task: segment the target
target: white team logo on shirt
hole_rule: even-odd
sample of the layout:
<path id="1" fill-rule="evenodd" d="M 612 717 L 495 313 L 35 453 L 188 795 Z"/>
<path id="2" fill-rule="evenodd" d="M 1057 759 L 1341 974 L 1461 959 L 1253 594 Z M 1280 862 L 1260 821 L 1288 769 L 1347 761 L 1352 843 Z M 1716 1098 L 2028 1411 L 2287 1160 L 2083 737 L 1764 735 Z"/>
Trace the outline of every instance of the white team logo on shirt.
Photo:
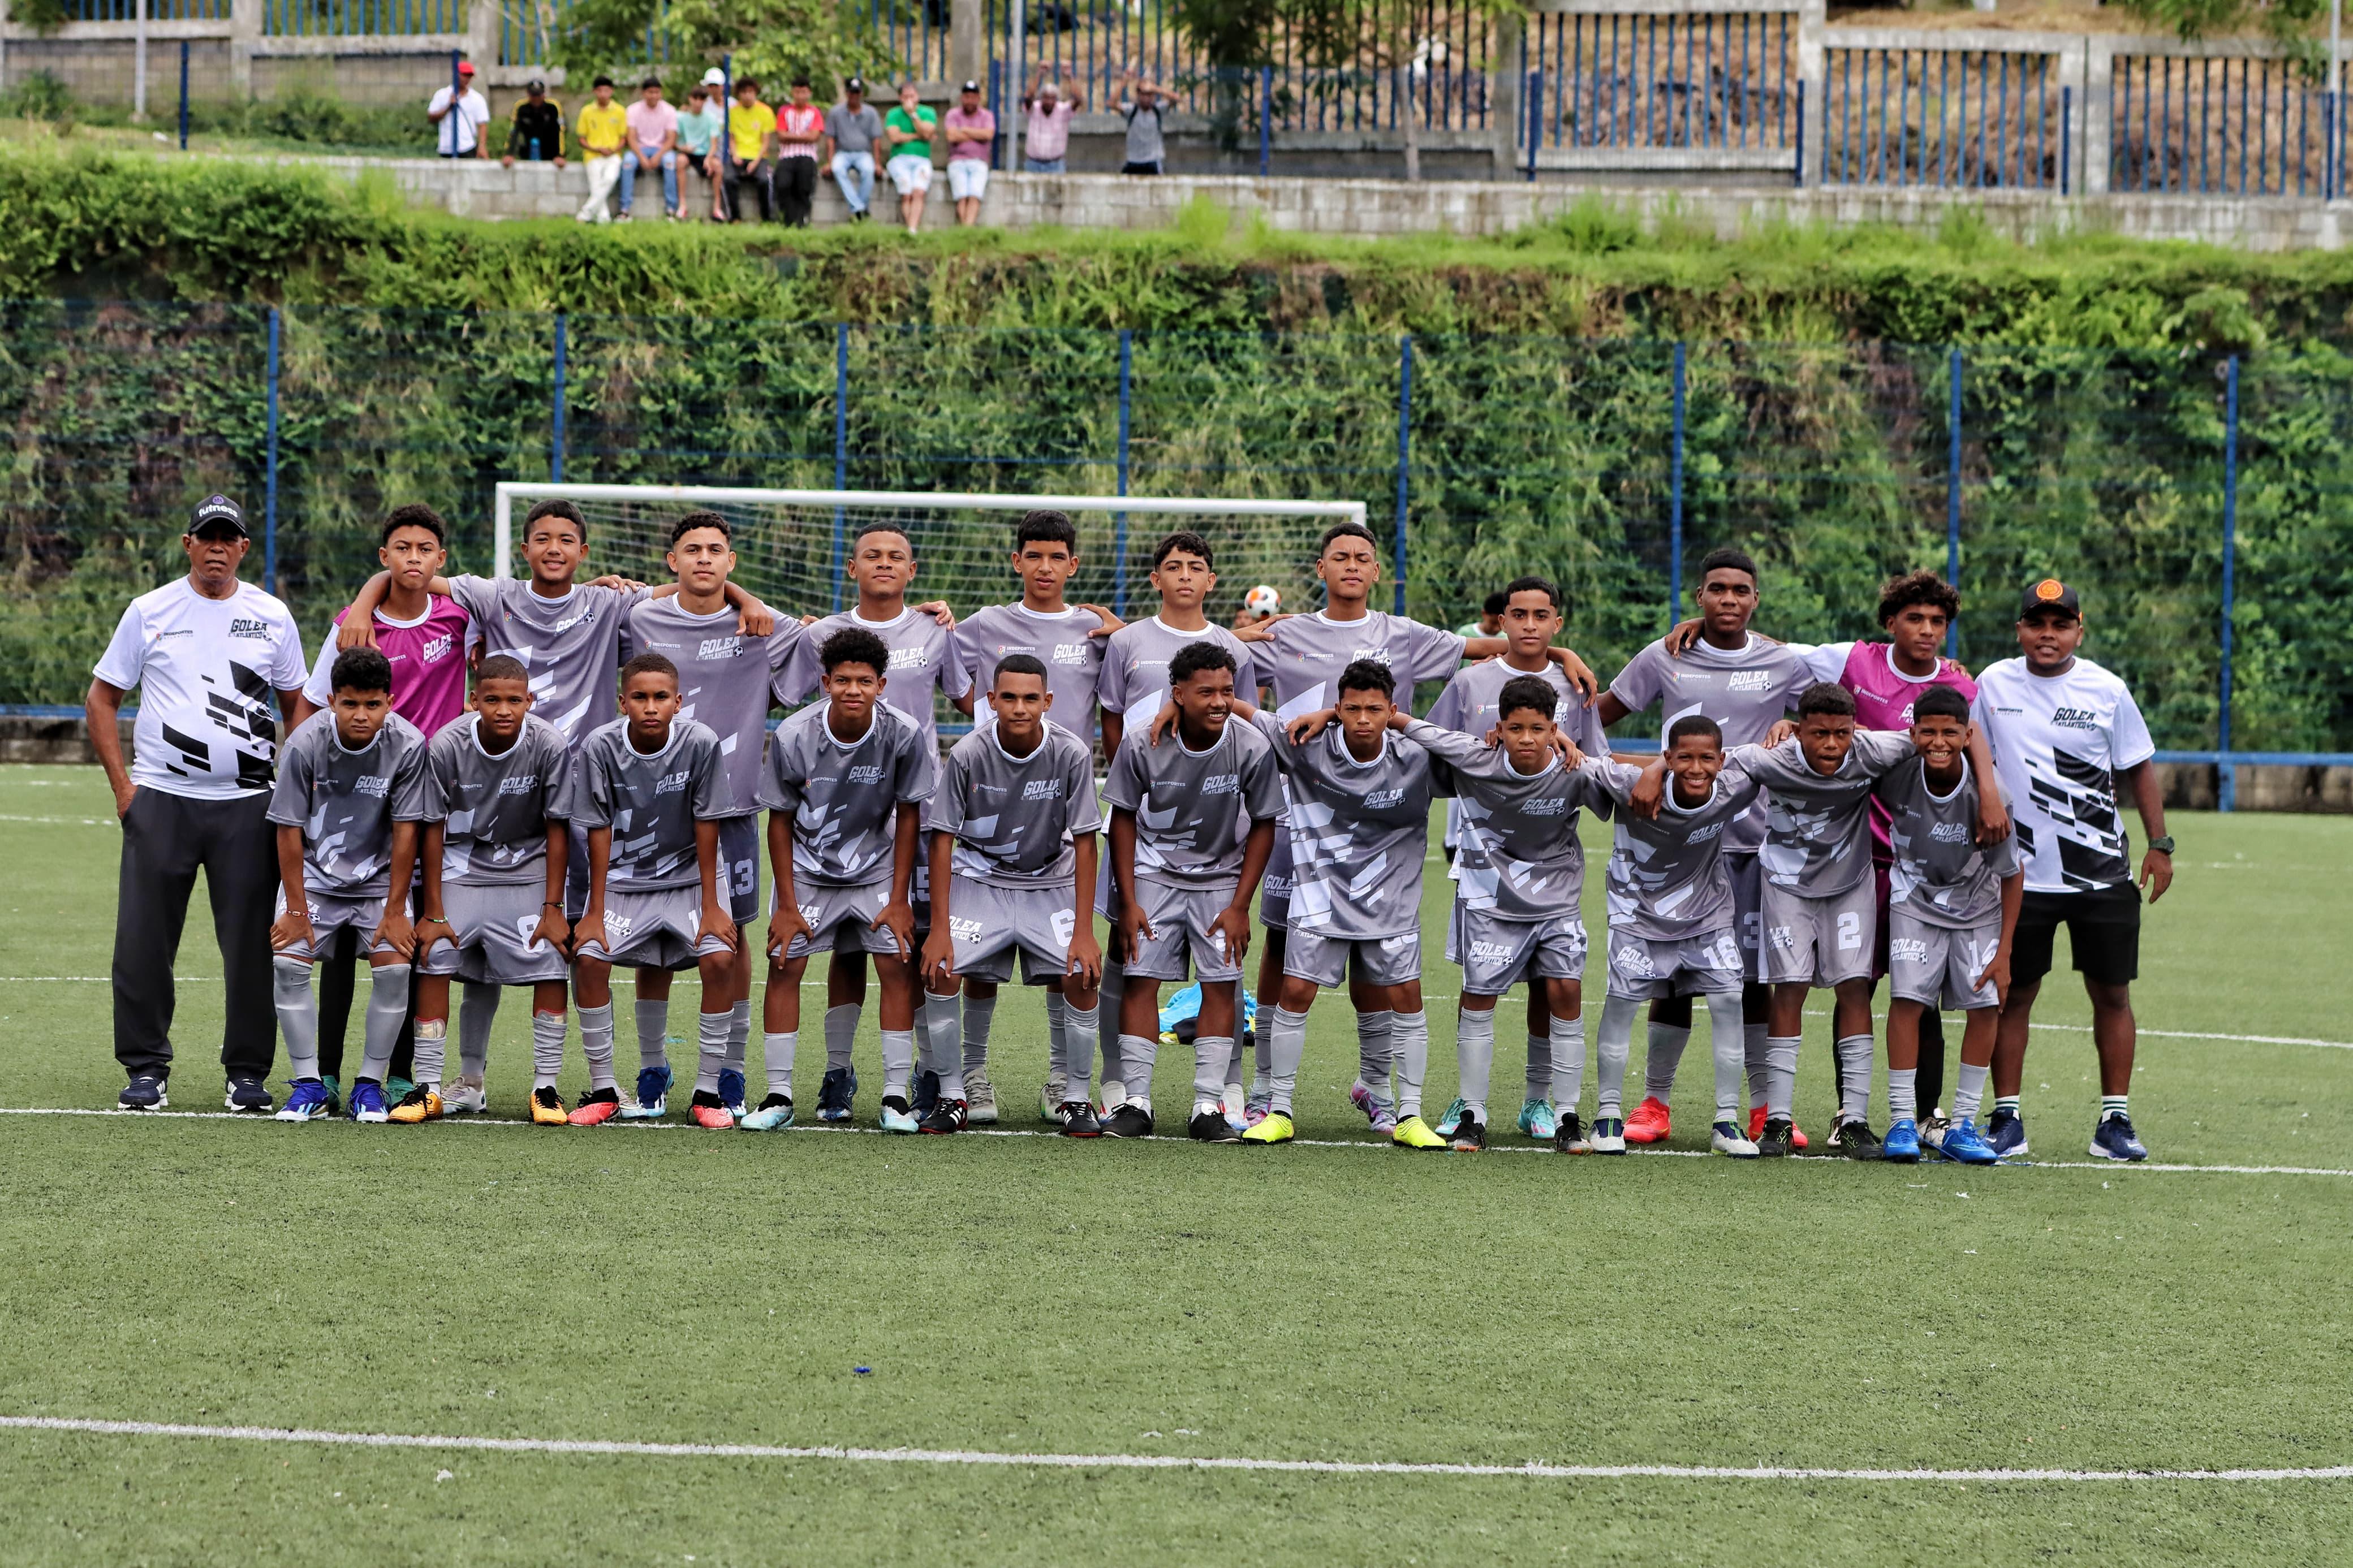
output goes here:
<path id="1" fill-rule="evenodd" d="M 1765 670 L 1733 671 L 1728 677 L 1726 689 L 1730 692 L 1770 691 L 1773 684 L 1772 672 Z"/>

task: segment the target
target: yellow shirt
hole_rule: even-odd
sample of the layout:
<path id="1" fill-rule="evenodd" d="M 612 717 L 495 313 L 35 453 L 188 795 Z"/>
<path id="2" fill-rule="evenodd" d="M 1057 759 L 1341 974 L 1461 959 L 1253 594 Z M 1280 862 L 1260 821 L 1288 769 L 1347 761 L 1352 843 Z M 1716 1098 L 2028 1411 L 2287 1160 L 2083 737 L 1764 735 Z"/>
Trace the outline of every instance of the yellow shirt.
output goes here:
<path id="1" fill-rule="evenodd" d="M 575 129 L 585 153 L 591 156 L 617 156 L 627 143 L 628 131 L 625 107 L 618 101 L 600 105 L 592 100 L 580 111 Z"/>
<path id="2" fill-rule="evenodd" d="M 771 107 L 755 100 L 748 110 L 736 101 L 726 105 L 728 123 L 736 161 L 743 163 L 755 163 L 763 155 L 767 137 L 776 130 L 776 115 Z"/>

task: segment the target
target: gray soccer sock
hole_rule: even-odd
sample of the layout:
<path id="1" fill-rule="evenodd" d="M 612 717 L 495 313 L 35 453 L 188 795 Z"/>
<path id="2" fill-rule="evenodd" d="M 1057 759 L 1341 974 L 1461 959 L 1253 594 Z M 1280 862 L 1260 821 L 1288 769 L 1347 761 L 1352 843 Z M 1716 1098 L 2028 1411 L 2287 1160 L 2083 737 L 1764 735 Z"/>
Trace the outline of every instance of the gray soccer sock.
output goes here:
<path id="1" fill-rule="evenodd" d="M 1398 1094 L 1397 1113 L 1399 1119 L 1421 1115 L 1423 1089 L 1429 1065 L 1429 1035 L 1426 1011 L 1394 1014 L 1391 1032 Z"/>
<path id="2" fill-rule="evenodd" d="M 797 1030 L 780 1032 L 764 1032 L 764 1063 L 769 1093 L 792 1099 L 792 1080 L 797 1045 Z"/>
<path id="3" fill-rule="evenodd" d="M 1957 1121 L 1974 1121 L 1978 1112 L 1990 1066 L 1973 1066 L 1964 1063 L 1958 1067 L 1952 1117 Z"/>
<path id="4" fill-rule="evenodd" d="M 1556 1112 L 1564 1116 L 1576 1110 L 1580 1101 L 1586 1055 L 1586 1041 L 1582 1016 L 1566 1019 L 1553 1016 L 1549 1024 L 1551 1075 L 1549 1086 L 1550 1097 Z"/>
<path id="5" fill-rule="evenodd" d="M 729 1013 L 699 1012 L 698 1016 L 698 1063 L 695 1082 L 695 1092 L 717 1094 L 719 1075 L 725 1068 L 728 1046 Z"/>
<path id="6" fill-rule="evenodd" d="M 1261 1094 L 1271 1092 L 1272 1068 L 1271 1029 L 1269 1024 L 1253 1029 L 1255 1081 Z M 1261 1004 L 1260 1015 L 1261 1020 L 1271 1019 L 1273 1006 Z M 1238 1074 L 1233 1081 L 1240 1082 Z"/>
<path id="7" fill-rule="evenodd" d="M 1742 1034 L 1749 1091 L 1749 1103 L 1753 1105 L 1768 1103 L 1770 1056 L 1769 1046 L 1769 1025 L 1744 1023 Z"/>
<path id="8" fill-rule="evenodd" d="M 592 1090 L 617 1087 L 614 1067 L 614 1008 L 609 1001 L 600 1007 L 577 1007 L 582 1034 L 584 1053 L 590 1073 Z"/>
<path id="9" fill-rule="evenodd" d="M 1689 1026 L 1672 1026 L 1652 1021 L 1649 1026 L 1645 1075 L 1645 1095 L 1667 1104 L 1671 1100 L 1673 1082 L 1691 1034 Z"/>
<path id="10" fill-rule="evenodd" d="M 1121 1083 L 1126 1100 L 1144 1103 L 1147 1108 L 1151 1098 L 1154 1071 L 1159 1042 L 1156 1036 L 1146 1037 L 1124 1034 L 1119 1037 L 1121 1050 Z"/>
<path id="11" fill-rule="evenodd" d="M 1624 1083 L 1630 1059 L 1633 1026 L 1641 1006 L 1640 1000 L 1608 994 L 1605 998 L 1596 1040 L 1597 1071 L 1597 1120 L 1622 1120 Z M 1670 1088 L 1673 1063 L 1679 1061 L 1682 1047 L 1688 1037 L 1688 1029 L 1676 1030 L 1684 1039 L 1673 1042 L 1669 1073 Z M 1651 1038 L 1655 1063 L 1660 1026 L 1653 1026 Z"/>
<path id="12" fill-rule="evenodd" d="M 388 1076 L 391 1060 L 406 1017 L 412 971 L 408 964 L 397 963 L 375 967 L 371 976 L 371 989 L 365 1013 L 361 1076 L 383 1084 Z"/>
<path id="13" fill-rule="evenodd" d="M 1360 1059 L 1359 1081 L 1377 1099 L 1386 1102 L 1391 1100 L 1396 1054 L 1395 1037 L 1398 1015 L 1391 1010 L 1357 1014 L 1356 1024 Z"/>
<path id="14" fill-rule="evenodd" d="M 730 1012 L 726 1056 L 726 1067 L 741 1074 L 745 1070 L 750 1026 L 750 1002 L 748 998 L 734 1003 Z"/>
<path id="15" fill-rule="evenodd" d="M 532 1025 L 534 1089 L 556 1085 L 563 1064 L 565 1050 L 566 1019 L 562 1013 L 549 1014 L 533 1011 Z M 609 1072 L 609 1034 L 607 1039 L 607 1060 Z"/>
<path id="16" fill-rule="evenodd" d="M 412 1079 L 418 1086 L 438 1089 L 441 1084 L 446 1067 L 446 1050 L 448 1021 L 444 1019 L 418 1019 L 415 1026 Z"/>
<path id="17" fill-rule="evenodd" d="M 828 1007 L 824 1016 L 823 1026 L 828 1071 L 846 1069 L 851 1066 L 853 1045 L 861 1010 L 856 1004 Z"/>
<path id="18" fill-rule="evenodd" d="M 1741 1125 L 1743 1080 L 1746 1049 L 1741 996 L 1737 991 L 1708 994 L 1706 998 L 1711 1024 L 1711 1042 L 1715 1070 L 1715 1120 Z"/>
<path id="19" fill-rule="evenodd" d="M 1066 1037 L 1069 1047 L 1068 1098 L 1073 1101 L 1088 1100 L 1090 1096 L 1093 1054 L 1089 1044 L 1094 1039 L 1099 1022 L 1099 1009 L 1092 1007 L 1082 1010 L 1070 1005 L 1065 1002 Z"/>
<path id="20" fill-rule="evenodd" d="M 1229 1064 L 1236 1056 L 1234 1037 L 1196 1036 L 1196 1074 L 1194 1083 L 1194 1101 L 1197 1109 L 1213 1109 L 1220 1106 Z"/>
<path id="21" fill-rule="evenodd" d="M 1229 1089 L 1240 1092 L 1243 1088 L 1246 1071 L 1242 1055 L 1239 1048 L 1229 1049 L 1223 1071 L 1223 1078 L 1219 1097 L 1221 1104 L 1224 1091 Z M 1241 1026 L 1238 1014 L 1237 1027 Z M 1238 1048 L 1238 1038 L 1235 1043 Z"/>
<path id="22" fill-rule="evenodd" d="M 880 1032 L 884 1073 L 883 1096 L 906 1098 L 914 1071 L 915 1062 L 914 1034 L 913 1030 L 885 1030 Z"/>
<path id="23" fill-rule="evenodd" d="M 639 999 L 633 1002 L 633 1012 L 641 1068 L 659 1069 L 667 1067 L 667 1021 L 669 1014 L 669 999 Z"/>
<path id="24" fill-rule="evenodd" d="M 272 972 L 275 1006 L 285 1044 L 290 1077 L 295 1080 L 320 1077 L 317 1044 L 318 1023 L 316 1000 L 311 984 L 312 964 L 308 961 L 280 955 L 273 958 Z"/>
<path id="25" fill-rule="evenodd" d="M 938 1093 L 942 1099 L 965 1100 L 965 1052 L 969 1043 L 959 1040 L 958 996 L 924 994 L 921 1007 L 929 1023 L 932 1037 L 936 1041 L 955 1044 L 956 1048 L 941 1050 L 934 1068 L 939 1077 Z M 981 1043 L 984 1056 L 987 1043 L 985 1035 Z"/>
<path id="26" fill-rule="evenodd" d="M 992 1037 L 993 1016 L 997 1002 L 997 994 L 985 996 L 965 994 L 961 997 L 962 1073 L 967 1083 L 973 1077 L 985 1075 L 988 1047 Z M 1048 999 L 1050 1011 L 1060 1006 L 1060 1000 L 1050 994 Z"/>
<path id="27" fill-rule="evenodd" d="M 1526 1037 L 1526 1062 L 1523 1098 L 1531 1100 L 1549 1099 L 1555 1075 L 1552 1061 L 1552 1047 L 1548 1037 L 1531 1034 Z"/>
<path id="28" fill-rule="evenodd" d="M 1107 956 L 1103 963 L 1095 1015 L 1097 1018 L 1097 1045 L 1102 1059 L 1102 1079 L 1106 1085 L 1118 1081 L 1130 1096 L 1135 1094 L 1134 1087 L 1125 1084 L 1126 1037 L 1120 1033 L 1118 1023 L 1124 985 L 1124 965 Z M 1141 1097 L 1149 1097 L 1148 1077 Z"/>
<path id="29" fill-rule="evenodd" d="M 500 1005 L 502 988 L 493 984 L 463 982 L 458 1015 L 458 1028 L 461 1081 L 470 1086 L 480 1086 L 485 1080 L 491 1033 Z"/>
<path id="30" fill-rule="evenodd" d="M 1841 1120 L 1867 1121 L 1875 1038 L 1870 1032 L 1839 1037 L 1834 1044 L 1841 1072 Z"/>
<path id="31" fill-rule="evenodd" d="M 1889 1069 L 1886 1100 L 1890 1120 L 1916 1119 L 1916 1083 L 1918 1073 L 1915 1069 Z"/>
<path id="32" fill-rule="evenodd" d="M 1478 1011 L 1463 1008 L 1458 1011 L 1458 1048 L 1459 1094 L 1469 1109 L 1472 1119 L 1482 1125 L 1489 1120 L 1487 1104 L 1495 1047 L 1495 1025 L 1493 1009 Z"/>
<path id="33" fill-rule="evenodd" d="M 1067 1046 L 1067 1005 L 1060 993 L 1049 991 L 1046 995 L 1045 1004 L 1049 1040 L 1049 1076 L 1067 1075 L 1068 1052 Z"/>
<path id="34" fill-rule="evenodd" d="M 1264 1080 L 1270 1094 L 1271 1111 L 1289 1116 L 1293 1109 L 1304 1047 L 1304 1035 L 1307 1015 L 1276 1007 L 1271 1013 L 1272 1027 L 1261 1034 L 1270 1058 Z"/>
<path id="35" fill-rule="evenodd" d="M 937 1072 L 939 1049 L 942 1042 L 935 1040 L 930 1015 L 924 1003 L 919 1000 L 914 1009 L 913 1030 L 916 1045 L 914 1073 L 918 1078 L 924 1072 Z M 960 1055 L 960 1040 L 946 1042 L 955 1046 Z"/>
<path id="36" fill-rule="evenodd" d="M 1765 1102 L 1768 1120 L 1792 1120 L 1794 1091 L 1800 1039 L 1796 1037 L 1769 1037 L 1766 1042 Z M 1753 1066 L 1750 1076 L 1753 1084 L 1755 1077 Z"/>

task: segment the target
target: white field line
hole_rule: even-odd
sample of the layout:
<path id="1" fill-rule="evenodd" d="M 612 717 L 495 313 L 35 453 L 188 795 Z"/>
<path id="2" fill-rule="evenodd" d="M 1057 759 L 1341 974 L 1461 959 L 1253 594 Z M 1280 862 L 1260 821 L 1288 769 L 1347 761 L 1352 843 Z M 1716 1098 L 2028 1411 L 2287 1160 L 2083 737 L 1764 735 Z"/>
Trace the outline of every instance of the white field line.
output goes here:
<path id="1" fill-rule="evenodd" d="M 2353 1178 L 2353 1169 L 2097 1161 L 2003 1161 L 2000 1169 L 2084 1170 Z M 270 1117 L 227 1111 L 138 1111 L 101 1107 L 0 1107 L 0 1116 L 86 1118 L 148 1121 L 223 1121 L 270 1124 Z M 687 1121 L 667 1120 L 657 1121 L 610 1121 L 598 1131 L 600 1135 L 671 1132 L 705 1133 Z M 1395 1145 L 1375 1139 L 1354 1140 L 1293 1138 L 1286 1147 L 1395 1153 Z M 1045 1128 L 968 1127 L 958 1138 L 1060 1139 L 1062 1134 Z M 785 1131 L 791 1134 L 891 1136 L 878 1127 L 797 1124 Z M 525 1119 L 469 1115 L 444 1119 L 445 1125 L 513 1128 L 534 1126 Z M 1718 1159 L 1708 1150 L 1630 1149 L 1627 1158 Z M 1491 1144 L 1484 1153 L 1558 1157 L 1548 1146 L 1531 1144 Z M 1965 1166 L 1950 1161 L 1926 1161 L 1907 1170 L 1958 1174 L 1989 1168 Z M 1788 1163 L 1837 1169 L 1852 1163 L 1840 1155 L 1797 1155 Z M 1181 1135 L 1155 1134 L 1145 1141 L 1180 1144 L 1192 1142 Z M 1608 1164 L 1611 1156 L 1586 1156 L 1599 1164 Z M 1255 1153 L 1234 1156 L 1254 1160 Z"/>
<path id="2" fill-rule="evenodd" d="M 1030 1468 L 1229 1471 L 1336 1476 L 1504 1478 L 1533 1479 L 1842 1480 L 1871 1482 L 2045 1483 L 2327 1481 L 2353 1479 L 2353 1466 L 2196 1469 L 1922 1468 L 1622 1465 L 1434 1463 L 1283 1459 L 1170 1455 L 1027 1453 L 971 1450 L 440 1436 L 0 1415 L 0 1428 L 108 1436 L 342 1447 L 573 1456 L 815 1460 L 871 1464 Z"/>

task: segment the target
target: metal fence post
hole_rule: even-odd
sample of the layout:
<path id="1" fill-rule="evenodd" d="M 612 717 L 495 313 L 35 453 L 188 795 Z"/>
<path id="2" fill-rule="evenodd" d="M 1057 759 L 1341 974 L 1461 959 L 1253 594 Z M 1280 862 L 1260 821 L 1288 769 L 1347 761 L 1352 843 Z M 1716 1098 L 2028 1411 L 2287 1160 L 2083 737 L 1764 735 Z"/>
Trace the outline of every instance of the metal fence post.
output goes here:
<path id="1" fill-rule="evenodd" d="M 1805 186 L 1807 110 L 1806 105 L 1806 81 L 1801 78 L 1796 84 L 1797 100 L 1793 176 L 1793 185 L 1798 189 Z"/>
<path id="2" fill-rule="evenodd" d="M 453 47 L 450 51 L 451 88 L 448 112 L 445 118 L 449 126 L 451 154 L 456 155 L 459 151 L 459 132 L 467 124 L 463 105 L 463 78 L 459 68 L 462 62 L 462 52 Z M 486 125 L 476 132 L 478 136 L 488 132 Z"/>
<path id="3" fill-rule="evenodd" d="M 278 491 L 280 452 L 280 311 L 275 306 L 269 310 L 267 337 L 266 405 L 267 448 L 265 476 L 264 557 L 263 584 L 266 592 L 277 593 L 277 548 Z"/>
<path id="4" fill-rule="evenodd" d="M 834 489 L 847 489 L 847 411 L 849 330 L 847 322 L 837 323 L 834 438 Z M 831 546 L 832 609 L 836 614 L 841 610 L 845 517 L 844 508 L 837 506 L 834 512 Z"/>
<path id="5" fill-rule="evenodd" d="M 1540 68 L 1527 72 L 1525 111 L 1528 125 L 1526 178 L 1528 183 L 1535 183 L 1537 176 L 1537 166 L 1542 133 L 1542 71 Z"/>
<path id="6" fill-rule="evenodd" d="M 1398 445 L 1395 487 L 1394 558 L 1395 584 L 1393 601 L 1395 614 L 1404 615 L 1407 603 L 1409 479 L 1410 447 L 1410 424 L 1412 395 L 1413 350 L 1410 332 L 1400 337 Z"/>
<path id="7" fill-rule="evenodd" d="M 1118 334 L 1117 491 L 1122 498 L 1129 494 L 1132 367 L 1132 331 L 1123 328 Z M 1124 620 L 1127 616 L 1128 573 L 1127 514 L 1124 510 L 1115 515 L 1114 563 L 1114 611 Z"/>
<path id="8" fill-rule="evenodd" d="M 2063 198 L 2071 194 L 2072 158 L 2072 134 L 2073 123 L 2073 85 L 2062 85 L 2062 111 L 2060 132 L 2060 193 Z"/>
<path id="9" fill-rule="evenodd" d="M 190 42 L 183 39 L 179 48 L 179 98 L 177 128 L 179 149 L 185 152 L 187 147 L 189 130 L 189 95 Z"/>
<path id="10" fill-rule="evenodd" d="M 1963 353 L 1957 346 L 1948 351 L 1948 466 L 1947 508 L 1947 581 L 1958 588 L 1962 507 L 1961 475 L 1963 416 Z M 1957 658 L 1959 646 L 1957 619 L 1948 626 L 1946 656 Z"/>
<path id="11" fill-rule="evenodd" d="M 1002 106 L 1002 61 L 991 58 L 988 68 L 988 100 L 993 123 L 998 127 L 994 135 L 988 162 L 992 168 L 1003 166 L 1002 153 L 1005 139 L 1003 128 L 1008 112 Z"/>
<path id="12" fill-rule="evenodd" d="M 2218 769 L 2218 807 L 2225 813 L 2235 808 L 2235 765 L 2227 759 L 2232 748 L 2232 717 L 2234 648 L 2235 570 L 2234 566 L 2240 409 L 2240 361 L 2234 354 L 2226 361 L 2226 418 L 2220 645 L 2221 656 L 2218 728 L 2218 750 L 2225 755 Z"/>
<path id="13" fill-rule="evenodd" d="M 1259 172 L 1261 178 L 1269 175 L 1271 164 L 1271 122 L 1272 111 L 1272 89 L 1273 69 L 1272 65 L 1261 65 L 1261 91 L 1259 123 Z"/>
<path id="14" fill-rule="evenodd" d="M 568 344 L 567 319 L 565 312 L 557 312 L 554 318 L 551 472 L 551 482 L 563 484 L 566 437 Z"/>
<path id="15" fill-rule="evenodd" d="M 1673 346 L 1672 393 L 1671 499 L 1670 536 L 1670 626 L 1680 622 L 1684 521 L 1683 476 L 1686 422 L 1686 344 L 1679 340 Z"/>

